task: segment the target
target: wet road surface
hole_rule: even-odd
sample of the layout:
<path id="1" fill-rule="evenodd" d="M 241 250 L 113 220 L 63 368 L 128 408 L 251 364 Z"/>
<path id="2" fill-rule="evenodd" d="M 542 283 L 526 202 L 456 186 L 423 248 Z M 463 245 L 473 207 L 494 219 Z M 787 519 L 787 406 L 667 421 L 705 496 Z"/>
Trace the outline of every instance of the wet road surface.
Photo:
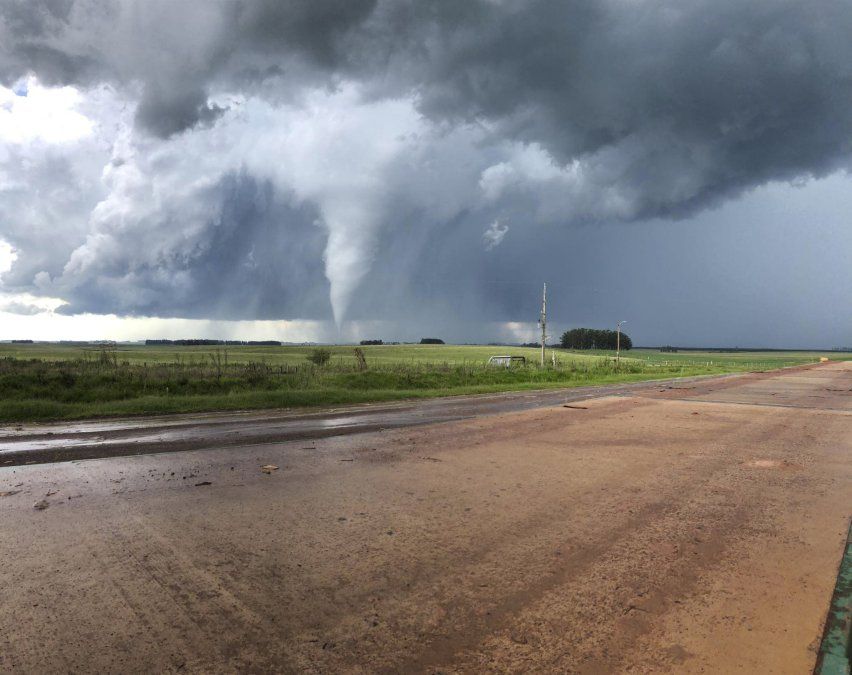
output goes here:
<path id="1" fill-rule="evenodd" d="M 233 444 L 205 441 L 204 449 L 0 467 L 0 672 L 312 672 L 536 672 L 809 673 L 814 663 L 852 508 L 852 363 L 833 363 L 764 374 L 642 387 L 587 399 L 578 408 L 555 405 L 361 433 L 271 442 L 265 433 Z M 134 421 L 64 428 L 63 434 L 148 434 Z M 159 434 L 184 421 L 150 421 Z M 409 403 L 381 407 L 402 412 Z M 226 426 L 245 418 L 227 415 Z"/>
<path id="2" fill-rule="evenodd" d="M 226 412 L 85 422 L 23 425 L 10 424 L 0 428 L 0 466 L 180 451 L 203 448 L 313 439 L 464 419 L 558 405 L 609 394 L 616 395 L 665 387 L 680 388 L 702 380 L 720 381 L 734 376 L 721 376 L 709 378 L 682 378 L 595 387 L 583 387 L 405 401 L 386 404 L 368 404 L 308 411 L 291 409 L 244 412 Z"/>

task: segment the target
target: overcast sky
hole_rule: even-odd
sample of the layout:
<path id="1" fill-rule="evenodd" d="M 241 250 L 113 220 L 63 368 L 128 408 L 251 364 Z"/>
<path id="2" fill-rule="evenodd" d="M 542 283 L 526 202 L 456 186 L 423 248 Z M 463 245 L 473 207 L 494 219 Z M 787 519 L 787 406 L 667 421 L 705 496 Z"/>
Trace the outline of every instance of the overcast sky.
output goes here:
<path id="1" fill-rule="evenodd" d="M 571 326 L 611 327 L 623 318 L 636 344 L 819 347 L 852 345 L 852 178 L 852 5 L 846 0 L 683 0 L 676 3 L 646 0 L 310 0 L 0 0 L 0 338 L 69 339 L 187 337 L 302 340 L 443 338 L 454 341 L 533 340 L 542 282 L 548 282 L 552 336 Z"/>

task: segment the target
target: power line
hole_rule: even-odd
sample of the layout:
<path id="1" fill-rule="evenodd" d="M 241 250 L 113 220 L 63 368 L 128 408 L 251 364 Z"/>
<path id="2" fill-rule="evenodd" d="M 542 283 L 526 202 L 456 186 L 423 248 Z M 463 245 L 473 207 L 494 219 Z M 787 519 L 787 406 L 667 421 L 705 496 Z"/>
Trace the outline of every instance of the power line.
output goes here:
<path id="1" fill-rule="evenodd" d="M 545 361 L 546 333 L 546 294 L 547 286 L 545 281 L 543 287 L 542 306 L 540 319 L 541 329 L 541 366 L 544 367 Z"/>

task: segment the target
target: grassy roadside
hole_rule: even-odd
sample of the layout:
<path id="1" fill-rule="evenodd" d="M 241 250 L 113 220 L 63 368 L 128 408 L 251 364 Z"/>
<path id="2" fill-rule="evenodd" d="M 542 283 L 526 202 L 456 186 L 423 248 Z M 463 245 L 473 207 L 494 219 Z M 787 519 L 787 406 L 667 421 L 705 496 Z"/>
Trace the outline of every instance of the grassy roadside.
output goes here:
<path id="1" fill-rule="evenodd" d="M 621 374 L 584 379 L 534 383 L 520 383 L 512 385 L 489 384 L 423 389 L 354 389 L 332 388 L 290 391 L 286 390 L 236 391 L 227 393 L 190 395 L 184 394 L 142 396 L 125 399 L 91 402 L 69 402 L 34 398 L 0 402 L 0 422 L 40 422 L 110 417 L 298 407 L 315 407 L 423 398 L 598 385 L 659 379 L 676 375 L 657 373 Z M 675 376 L 707 374 L 686 371 Z"/>
<path id="2" fill-rule="evenodd" d="M 367 370 L 358 367 L 351 347 L 334 347 L 331 360 L 321 368 L 306 361 L 310 348 L 253 348 L 186 348 L 182 350 L 136 347 L 126 350 L 68 349 L 63 346 L 51 352 L 52 346 L 14 346 L 15 354 L 0 354 L 0 422 L 68 420 L 97 417 L 334 405 L 417 398 L 632 382 L 664 378 L 762 370 L 818 361 L 819 353 L 755 353 L 727 355 L 715 353 L 666 354 L 636 350 L 616 364 L 609 353 L 579 354 L 558 351 L 556 364 L 541 368 L 534 364 L 509 370 L 485 366 L 486 356 L 507 352 L 537 354 L 534 350 L 471 346 L 426 347 L 410 346 L 386 346 L 367 349 Z M 441 362 L 427 359 L 442 356 Z"/>

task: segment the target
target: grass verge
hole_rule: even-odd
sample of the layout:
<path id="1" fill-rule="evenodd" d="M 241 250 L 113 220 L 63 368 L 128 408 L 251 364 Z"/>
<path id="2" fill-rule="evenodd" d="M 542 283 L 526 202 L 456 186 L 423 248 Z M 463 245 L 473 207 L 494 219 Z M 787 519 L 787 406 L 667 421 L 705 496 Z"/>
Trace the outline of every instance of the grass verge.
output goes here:
<path id="1" fill-rule="evenodd" d="M 746 359 L 701 355 L 688 358 L 661 358 L 655 354 L 623 359 L 618 363 L 608 354 L 589 355 L 560 352 L 557 359 L 543 368 L 532 363 L 512 369 L 488 367 L 482 357 L 491 352 L 503 353 L 499 347 L 448 347 L 446 354 L 456 360 L 433 362 L 411 360 L 412 348 L 399 347 L 400 359 L 393 361 L 393 346 L 380 352 L 382 358 L 367 358 L 366 365 L 345 358 L 344 348 L 336 348 L 339 357 L 320 367 L 303 358 L 298 362 L 288 358 L 253 361 L 231 350 L 197 351 L 179 354 L 171 361 L 153 360 L 127 359 L 116 349 L 93 350 L 60 359 L 0 357 L 0 422 L 39 422 L 102 417 L 335 405 L 417 398 L 596 385 L 775 368 L 819 360 L 815 354 L 777 355 Z M 160 356 L 155 348 L 146 352 Z"/>

